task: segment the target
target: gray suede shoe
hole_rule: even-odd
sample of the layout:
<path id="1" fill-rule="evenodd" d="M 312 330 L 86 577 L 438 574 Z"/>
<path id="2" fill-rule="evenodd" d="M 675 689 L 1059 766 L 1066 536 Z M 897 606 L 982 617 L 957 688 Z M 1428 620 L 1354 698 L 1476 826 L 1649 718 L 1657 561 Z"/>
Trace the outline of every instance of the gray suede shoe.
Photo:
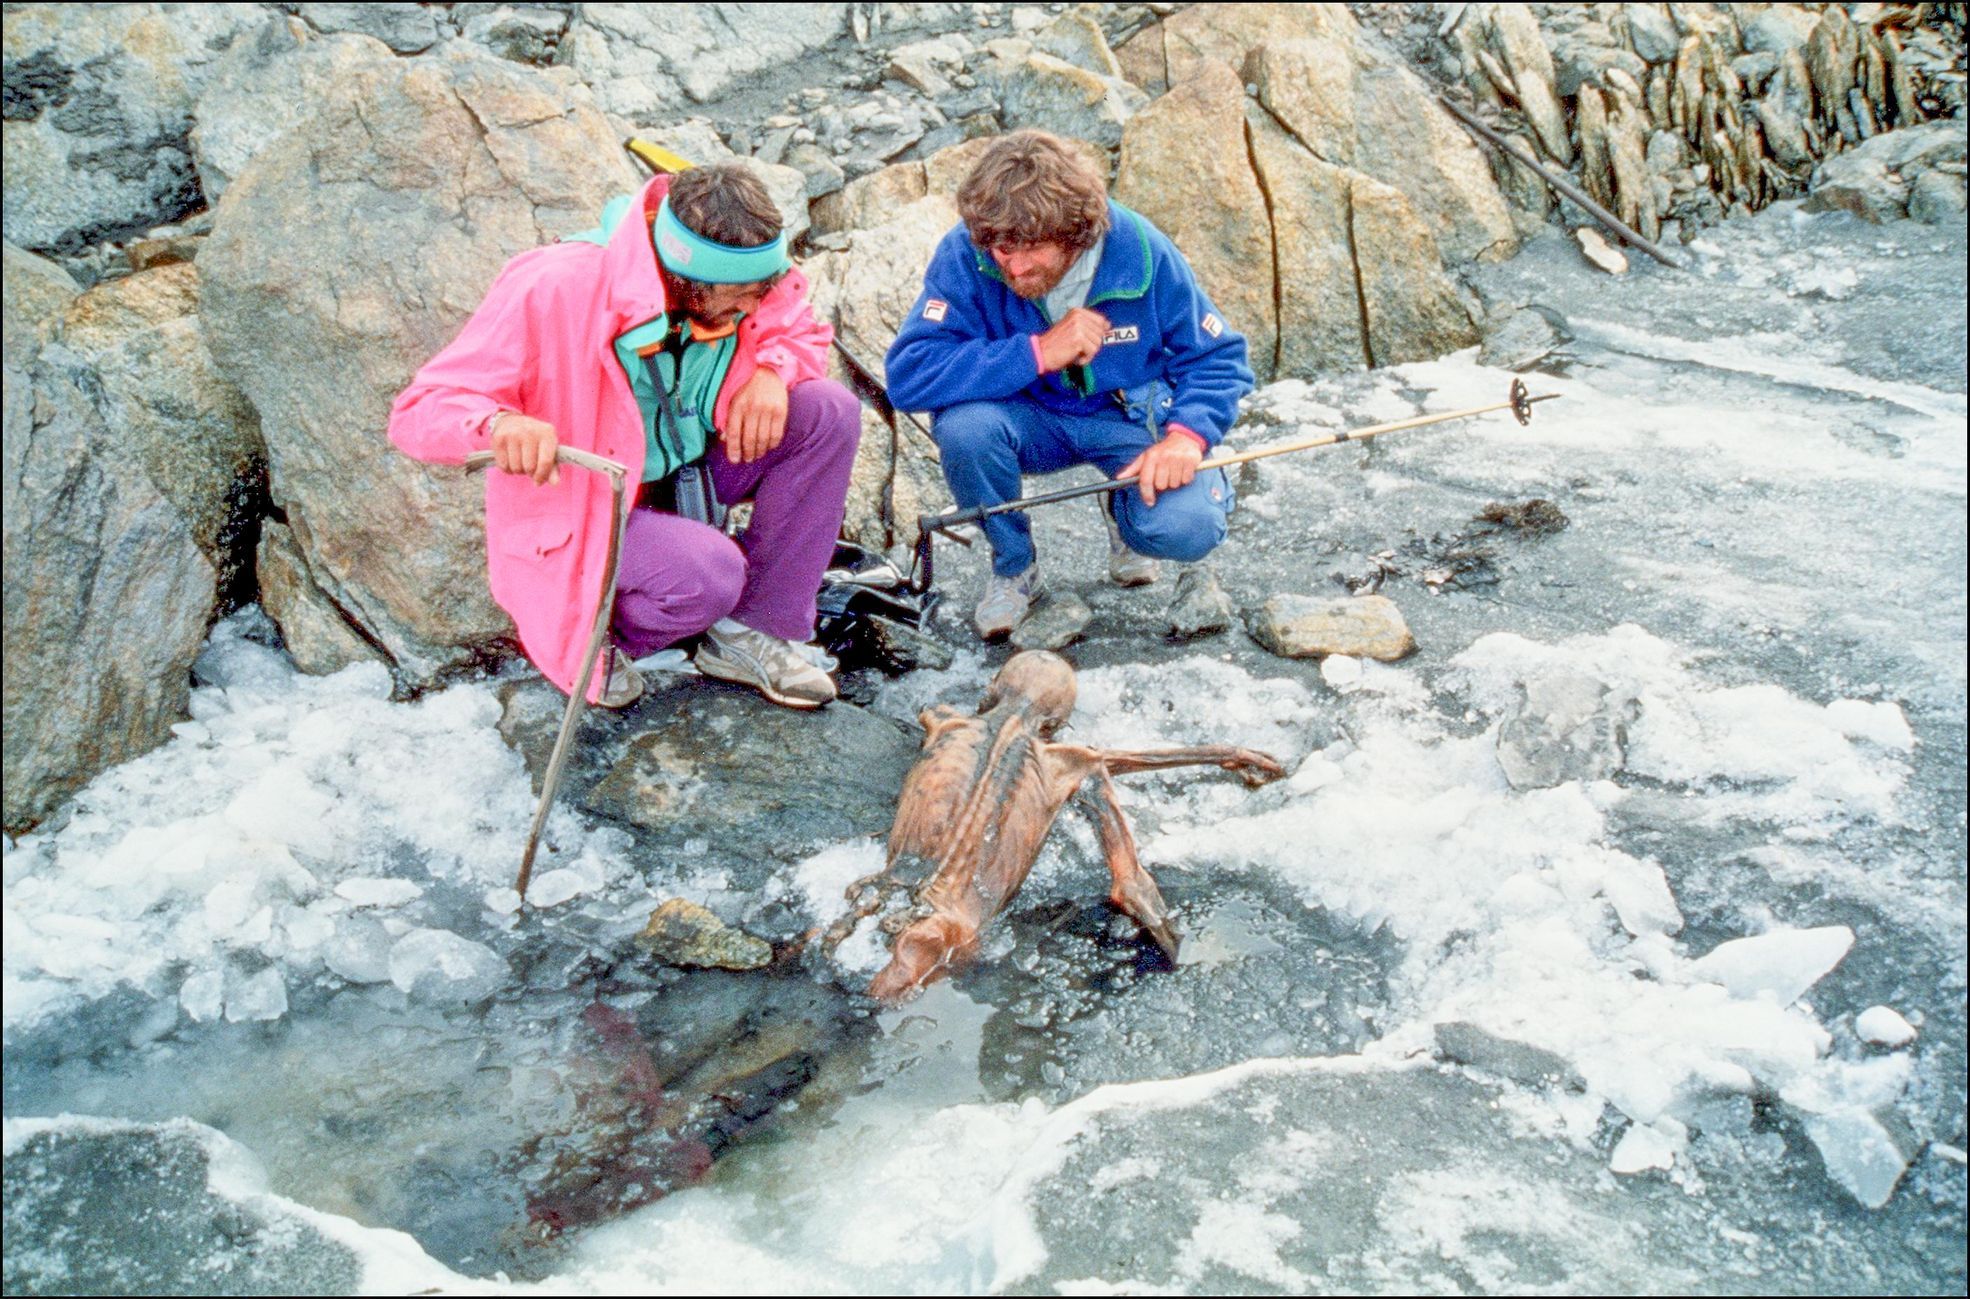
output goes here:
<path id="1" fill-rule="evenodd" d="M 1115 584 L 1125 587 L 1134 587 L 1154 583 L 1160 576 L 1160 562 L 1131 550 L 1122 538 L 1118 524 L 1105 501 L 1101 510 L 1109 541 L 1109 576 Z"/>
<path id="2" fill-rule="evenodd" d="M 984 594 L 976 608 L 974 618 L 979 635 L 988 642 L 1005 637 L 1025 618 L 1032 604 L 1043 592 L 1043 586 L 1035 563 L 1022 573 L 1012 577 L 990 576 Z"/>

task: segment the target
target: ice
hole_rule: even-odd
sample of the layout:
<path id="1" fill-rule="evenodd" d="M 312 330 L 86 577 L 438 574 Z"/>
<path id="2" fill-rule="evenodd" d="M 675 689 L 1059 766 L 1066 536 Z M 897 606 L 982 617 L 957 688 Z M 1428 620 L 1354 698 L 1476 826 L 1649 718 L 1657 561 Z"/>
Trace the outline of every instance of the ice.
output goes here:
<path id="1" fill-rule="evenodd" d="M 1905 1046 L 1916 1038 L 1916 1031 L 1903 1016 L 1891 1008 L 1883 1005 L 1875 1005 L 1863 1011 L 1855 1017 L 1854 1026 L 1857 1035 L 1867 1042 L 1888 1047 Z"/>
<path id="2" fill-rule="evenodd" d="M 1793 1002 L 1840 963 L 1854 943 L 1853 931 L 1845 926 L 1828 926 L 1805 929 L 1782 928 L 1747 938 L 1726 941 L 1689 966 L 1690 977 L 1722 985 L 1740 998 L 1767 997 L 1784 1006 Z"/>
<path id="3" fill-rule="evenodd" d="M 343 880 L 335 886 L 334 893 L 357 907 L 372 908 L 395 908 L 416 900 L 423 895 L 423 887 L 412 881 L 399 879 L 357 877 Z"/>
<path id="4" fill-rule="evenodd" d="M 196 1021 L 204 1022 L 218 1019 L 224 1008 L 225 974 L 224 970 L 214 969 L 193 974 L 184 981 L 179 992 L 180 1003 L 186 1013 Z"/>
<path id="5" fill-rule="evenodd" d="M 228 1022 L 240 1022 L 274 1020 L 286 1015 L 288 1003 L 285 981 L 278 966 L 269 966 L 251 975 L 229 968 L 225 975 L 225 1017 Z"/>
<path id="6" fill-rule="evenodd" d="M 336 921 L 333 936 L 323 945 L 322 957 L 329 970 L 351 983 L 363 984 L 383 982 L 391 978 L 391 951 L 396 941 L 376 918 L 364 915 L 350 915 Z"/>
<path id="7" fill-rule="evenodd" d="M 511 973 L 504 959 L 488 947 L 443 929 L 413 929 L 397 940 L 388 956 L 389 978 L 397 988 L 417 1000 L 437 1002 L 477 1002 L 491 996 L 505 984 Z"/>
<path id="8" fill-rule="evenodd" d="M 1806 1131 L 1821 1154 L 1829 1174 L 1861 1204 L 1874 1210 L 1886 1206 L 1915 1152 L 1905 1139 L 1898 1139 L 1875 1113 L 1852 1108 L 1830 1114 L 1808 1116 L 1805 1123 Z"/>
<path id="9" fill-rule="evenodd" d="M 881 872 L 885 865 L 886 849 L 884 843 L 869 839 L 858 839 L 827 847 L 796 864 L 791 870 L 791 885 L 810 920 L 816 924 L 827 924 L 846 913 L 849 905 L 846 895 L 847 889 L 858 880 Z"/>
<path id="10" fill-rule="evenodd" d="M 1867 740 L 1882 747 L 1906 753 L 1914 747 L 1914 735 L 1900 706 L 1890 701 L 1870 702 L 1844 698 L 1827 704 L 1828 719 L 1845 735 L 1851 738 Z"/>
<path id="11" fill-rule="evenodd" d="M 1671 1168 L 1687 1143 L 1687 1131 L 1681 1123 L 1673 1119 L 1663 1118 L 1652 1124 L 1632 1123 L 1611 1153 L 1609 1167 L 1617 1174 L 1633 1174 L 1647 1170 Z"/>
<path id="12" fill-rule="evenodd" d="M 1362 665 L 1359 658 L 1343 654 L 1328 655 L 1321 661 L 1320 668 L 1322 678 L 1332 688 L 1343 691 L 1360 683 L 1362 676 Z"/>
<path id="13" fill-rule="evenodd" d="M 548 908 L 560 905 L 573 899 L 599 890 L 605 882 L 601 868 L 594 862 L 580 862 L 573 866 L 547 871 L 530 881 L 527 901 L 538 908 Z"/>

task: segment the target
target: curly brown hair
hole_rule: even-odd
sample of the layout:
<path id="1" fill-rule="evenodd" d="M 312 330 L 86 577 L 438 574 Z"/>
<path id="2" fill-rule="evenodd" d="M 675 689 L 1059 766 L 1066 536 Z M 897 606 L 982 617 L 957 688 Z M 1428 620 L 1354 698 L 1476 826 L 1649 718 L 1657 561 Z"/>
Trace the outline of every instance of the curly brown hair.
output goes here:
<path id="1" fill-rule="evenodd" d="M 728 247 L 749 248 L 769 243 L 781 233 L 782 217 L 761 180 L 739 162 L 700 165 L 681 172 L 672 180 L 667 194 L 673 213 L 690 231 Z"/>
<path id="2" fill-rule="evenodd" d="M 992 143 L 958 188 L 957 208 L 973 242 L 982 248 L 1057 243 L 1077 253 L 1093 246 L 1108 230 L 1107 194 L 1103 179 L 1059 137 L 1028 128 L 1011 133 Z"/>

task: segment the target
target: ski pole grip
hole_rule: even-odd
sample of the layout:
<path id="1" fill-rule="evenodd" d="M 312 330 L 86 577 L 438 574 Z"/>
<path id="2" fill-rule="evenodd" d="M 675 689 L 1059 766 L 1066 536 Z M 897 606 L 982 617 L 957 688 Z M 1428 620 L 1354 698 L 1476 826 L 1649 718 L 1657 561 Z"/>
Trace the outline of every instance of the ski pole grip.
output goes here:
<path id="1" fill-rule="evenodd" d="M 568 446 L 558 446 L 556 453 L 557 463 L 570 463 L 589 470 L 619 478 L 626 477 L 626 467 L 613 460 Z M 468 454 L 463 463 L 465 469 L 469 472 L 489 467 L 494 463 L 494 453 L 489 450 L 480 450 Z"/>

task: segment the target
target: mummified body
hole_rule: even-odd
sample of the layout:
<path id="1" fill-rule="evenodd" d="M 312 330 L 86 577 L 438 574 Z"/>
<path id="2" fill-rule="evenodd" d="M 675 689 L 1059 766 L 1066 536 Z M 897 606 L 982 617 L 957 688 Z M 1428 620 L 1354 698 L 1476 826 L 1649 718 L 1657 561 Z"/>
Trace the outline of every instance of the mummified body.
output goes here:
<path id="1" fill-rule="evenodd" d="M 1077 687 L 1072 666 L 1052 652 L 1018 653 L 996 674 L 975 716 L 942 705 L 923 712 L 923 752 L 905 780 L 889 842 L 887 870 L 850 888 L 854 910 L 827 936 L 838 943 L 864 917 L 884 908 L 887 896 L 907 888 L 915 905 L 895 918 L 891 960 L 870 985 L 870 995 L 886 1001 L 902 1000 L 953 969 L 975 952 L 982 927 L 1003 909 L 1023 884 L 1057 816 L 1074 796 L 1095 819 L 1112 880 L 1110 901 L 1144 928 L 1173 960 L 1179 943 L 1155 882 L 1139 863 L 1130 828 L 1117 802 L 1112 775 L 1189 765 L 1213 765 L 1237 772 L 1253 786 L 1284 774 L 1275 758 L 1231 745 L 1150 750 L 1105 750 L 1051 741 L 1073 710 Z"/>

